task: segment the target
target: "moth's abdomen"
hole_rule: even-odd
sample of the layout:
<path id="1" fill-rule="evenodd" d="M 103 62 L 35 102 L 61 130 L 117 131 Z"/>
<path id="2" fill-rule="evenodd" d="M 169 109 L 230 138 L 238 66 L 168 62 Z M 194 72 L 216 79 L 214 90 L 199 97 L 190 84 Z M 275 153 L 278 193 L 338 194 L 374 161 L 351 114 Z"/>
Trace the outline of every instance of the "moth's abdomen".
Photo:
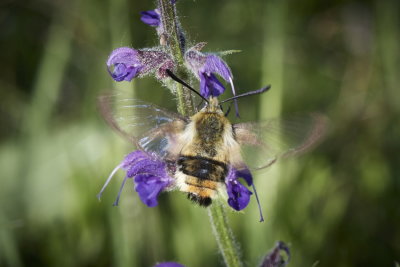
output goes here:
<path id="1" fill-rule="evenodd" d="M 227 166 L 225 163 L 207 158 L 198 156 L 180 156 L 178 160 L 178 167 L 180 171 L 187 175 L 192 176 L 198 178 L 199 182 L 213 181 L 216 182 L 223 182 L 227 174 Z"/>
<path id="2" fill-rule="evenodd" d="M 228 169 L 225 163 L 207 158 L 198 156 L 185 156 L 181 155 L 178 160 L 178 171 L 177 178 L 181 191 L 188 192 L 188 198 L 202 206 L 207 206 L 211 204 L 212 200 L 211 200 L 216 194 L 217 189 L 219 188 L 224 181 L 227 174 Z"/>

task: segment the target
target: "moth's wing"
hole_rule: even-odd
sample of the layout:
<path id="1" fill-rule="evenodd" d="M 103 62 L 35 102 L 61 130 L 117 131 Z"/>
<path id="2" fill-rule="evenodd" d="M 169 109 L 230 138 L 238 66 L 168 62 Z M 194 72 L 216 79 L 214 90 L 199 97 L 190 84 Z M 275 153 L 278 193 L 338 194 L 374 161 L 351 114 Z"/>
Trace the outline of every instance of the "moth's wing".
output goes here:
<path id="1" fill-rule="evenodd" d="M 236 141 L 240 144 L 242 157 L 246 165 L 251 169 L 262 169 L 270 166 L 278 160 L 284 158 L 301 154 L 307 151 L 311 148 L 325 135 L 327 123 L 326 117 L 319 114 L 307 114 L 309 115 L 294 116 L 287 118 L 280 118 L 272 119 L 257 123 L 241 123 L 233 125 Z"/>
<path id="2" fill-rule="evenodd" d="M 187 118 L 176 113 L 171 112 L 152 104 L 133 98 L 126 98 L 121 94 L 105 94 L 100 96 L 98 101 L 101 114 L 110 126 L 129 141 L 136 145 L 140 149 L 147 152 L 152 155 L 163 158 L 168 154 L 169 147 L 180 144 L 175 144 L 178 134 L 183 131 L 188 121 Z"/>

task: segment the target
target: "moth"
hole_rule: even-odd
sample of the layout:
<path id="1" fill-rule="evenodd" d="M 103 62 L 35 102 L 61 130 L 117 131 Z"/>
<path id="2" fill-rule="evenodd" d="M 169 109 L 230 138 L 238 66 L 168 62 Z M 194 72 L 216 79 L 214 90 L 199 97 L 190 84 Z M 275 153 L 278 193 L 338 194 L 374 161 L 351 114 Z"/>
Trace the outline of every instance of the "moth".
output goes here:
<path id="1" fill-rule="evenodd" d="M 250 171 L 267 168 L 280 159 L 302 153 L 308 150 L 324 135 L 326 123 L 324 115 L 314 114 L 286 119 L 274 119 L 258 122 L 231 123 L 221 108 L 221 103 L 235 100 L 240 97 L 266 92 L 270 87 L 266 87 L 259 90 L 236 96 L 220 102 L 217 97 L 212 96 L 204 100 L 205 104 L 203 108 L 192 116 L 186 117 L 141 100 L 129 98 L 121 98 L 117 95 L 105 95 L 100 98 L 101 113 L 109 125 L 135 145 L 138 149 L 157 161 L 165 163 L 168 175 L 173 178 L 172 185 L 168 188 L 176 189 L 187 194 L 188 198 L 201 206 L 208 207 L 218 196 L 234 195 L 239 198 L 248 191 L 237 191 L 231 192 L 235 181 L 240 177 L 251 180 Z M 232 203 L 242 199 L 233 199 L 230 204 L 228 199 L 229 205 L 238 211 L 244 207 L 241 203 Z M 178 78 L 173 76 L 191 90 L 196 91 Z M 252 186 L 252 180 L 247 183 Z"/>

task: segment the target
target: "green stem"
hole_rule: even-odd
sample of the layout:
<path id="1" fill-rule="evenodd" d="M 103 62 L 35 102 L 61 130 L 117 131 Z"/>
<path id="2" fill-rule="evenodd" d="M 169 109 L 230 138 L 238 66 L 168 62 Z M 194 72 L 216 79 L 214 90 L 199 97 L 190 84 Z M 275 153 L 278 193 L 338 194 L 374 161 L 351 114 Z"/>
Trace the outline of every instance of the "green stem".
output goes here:
<path id="1" fill-rule="evenodd" d="M 176 74 L 183 80 L 187 80 L 187 73 L 185 69 L 184 54 L 184 49 L 180 40 L 180 32 L 176 14 L 175 6 L 171 4 L 171 0 L 160 0 L 158 5 L 161 13 L 161 18 L 163 26 L 163 39 L 165 36 L 167 43 L 167 47 L 177 66 Z M 194 109 L 193 102 L 191 96 L 190 91 L 184 90 L 183 85 L 173 82 L 174 86 L 173 90 L 176 92 L 178 112 L 185 116 L 194 115 Z"/>
<path id="2" fill-rule="evenodd" d="M 175 7 L 171 2 L 171 0 L 159 0 L 158 6 L 160 10 L 162 23 L 163 23 L 163 32 L 161 38 L 167 38 L 167 47 L 177 66 L 176 74 L 186 81 L 188 71 L 186 71 L 184 59 L 184 48 L 180 39 L 180 31 L 177 19 Z M 215 203 L 208 209 L 210 220 L 218 245 L 227 267 L 239 267 L 243 266 L 240 260 L 238 248 L 235 243 L 234 237 L 225 214 L 224 206 L 216 200 Z M 182 85 L 175 82 L 166 85 L 172 88 L 172 84 L 177 98 L 177 108 L 179 113 L 186 116 L 194 114 L 194 109 L 190 91 L 184 89 Z"/>
<path id="3" fill-rule="evenodd" d="M 210 207 L 208 209 L 209 217 L 213 228 L 213 232 L 217 240 L 218 246 L 221 253 L 224 259 L 226 266 L 231 267 L 238 267 L 243 265 L 240 259 L 240 253 L 231 229 L 229 226 L 225 211 L 223 206 L 219 203 L 215 203 Z"/>

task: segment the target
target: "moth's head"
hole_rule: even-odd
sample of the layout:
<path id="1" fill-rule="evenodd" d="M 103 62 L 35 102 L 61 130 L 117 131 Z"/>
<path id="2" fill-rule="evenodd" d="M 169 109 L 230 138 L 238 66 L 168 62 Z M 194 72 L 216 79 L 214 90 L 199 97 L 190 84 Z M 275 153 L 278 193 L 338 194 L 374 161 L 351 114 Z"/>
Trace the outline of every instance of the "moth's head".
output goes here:
<path id="1" fill-rule="evenodd" d="M 220 105 L 218 100 L 217 97 L 210 96 L 208 100 L 208 102 L 201 111 L 205 112 L 218 113 L 223 114 L 223 112 Z"/>

